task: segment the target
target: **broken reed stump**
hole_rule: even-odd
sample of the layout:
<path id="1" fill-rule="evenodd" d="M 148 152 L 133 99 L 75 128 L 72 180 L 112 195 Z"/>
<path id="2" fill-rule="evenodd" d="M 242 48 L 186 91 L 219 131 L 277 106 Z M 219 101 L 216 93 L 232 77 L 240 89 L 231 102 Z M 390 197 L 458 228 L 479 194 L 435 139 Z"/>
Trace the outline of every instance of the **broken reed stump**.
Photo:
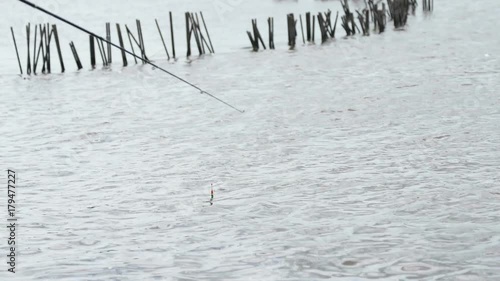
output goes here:
<path id="1" fill-rule="evenodd" d="M 157 19 L 155 19 L 156 25 L 161 39 L 165 50 L 167 55 L 167 59 L 169 60 L 170 59 L 170 55 L 168 51 L 167 47 L 165 43 L 164 37 L 163 36 L 158 22 Z"/>
<path id="2" fill-rule="evenodd" d="M 418 5 L 417 0 L 408 0 L 410 1 L 410 5 L 412 13 L 412 15 L 415 15 L 416 9 L 416 8 Z M 424 1 L 426 0 L 422 0 Z"/>
<path id="3" fill-rule="evenodd" d="M 33 67 L 32 71 L 36 76 L 36 60 L 37 40 L 38 30 L 38 26 L 39 25 L 35 24 L 34 42 L 33 43 L 33 61 L 32 65 Z"/>
<path id="4" fill-rule="evenodd" d="M 26 60 L 27 65 L 26 71 L 31 75 L 32 71 L 35 75 L 38 64 L 41 64 L 41 72 L 46 73 L 51 73 L 51 46 L 52 36 L 54 38 L 61 67 L 61 72 L 65 72 L 65 67 L 62 54 L 61 43 L 57 27 L 48 23 L 32 25 L 29 22 L 26 26 L 27 57 Z M 190 41 L 192 34 L 195 39 L 200 55 L 210 52 L 214 54 L 214 48 L 203 12 L 198 13 L 186 13 L 186 17 L 188 40 L 188 55 L 190 55 Z M 111 23 L 105 23 L 106 31 L 106 37 L 96 37 L 89 34 L 90 62 L 93 69 L 96 65 L 96 43 L 104 66 L 109 66 L 112 62 Z M 140 20 L 136 19 L 137 31 L 137 36 L 125 25 L 125 27 L 132 52 L 135 56 L 135 47 L 139 48 L 140 53 L 139 57 L 134 57 L 135 62 L 142 57 L 142 62 L 144 63 L 149 60 L 146 54 L 144 37 Z M 121 53 L 124 67 L 128 65 L 125 43 L 120 24 L 116 24 L 119 43 L 122 49 Z M 19 47 L 12 26 L 11 31 L 17 58 L 21 75 L 26 73 L 22 67 Z M 176 58 L 174 31 L 172 12 L 169 12 L 170 29 L 172 44 L 173 59 Z M 70 42 L 70 48 L 77 64 L 78 68 L 81 69 L 81 61 L 76 50 L 74 42 Z M 164 38 L 157 19 L 156 21 L 158 30 L 168 58 L 170 60 L 170 55 L 165 38 Z M 265 49 L 265 43 L 259 32 L 258 38 Z M 272 36 L 272 46 L 274 49 L 274 36 Z M 272 32 L 274 35 L 274 23 L 272 23 Z M 33 25 L 35 28 L 34 33 L 31 33 Z M 33 45 L 33 51 L 30 50 Z"/>
<path id="5" fill-rule="evenodd" d="M 255 34 L 255 28 L 253 27 L 254 23 L 254 21 L 252 18 L 252 29 L 254 32 L 254 36 L 250 31 L 246 31 L 247 34 L 251 43 L 253 51 L 256 52 L 259 50 L 259 43 L 256 37 L 258 37 Z"/>
<path id="6" fill-rule="evenodd" d="M 262 45 L 265 50 L 266 48 L 266 47 L 263 40 L 259 30 L 258 31 L 257 23 L 257 19 L 254 19 L 254 32 L 256 32 L 258 39 Z"/>
<path id="7" fill-rule="evenodd" d="M 110 42 L 111 42 L 111 26 L 109 22 L 107 23 L 106 24 L 106 31 L 107 49 L 107 60 L 108 64 L 111 64 L 112 62 L 112 50 Z"/>
<path id="8" fill-rule="evenodd" d="M 374 23 L 374 30 L 377 31 L 378 29 L 379 33 L 381 33 L 385 31 L 386 19 L 386 12 L 385 3 L 383 3 L 383 9 L 381 10 L 378 9 L 378 5 L 374 5 L 373 7 Z"/>
<path id="9" fill-rule="evenodd" d="M 384 23 L 383 21 L 384 27 L 387 23 L 387 15 L 389 15 L 389 12 L 386 7 L 386 3 L 382 3 L 382 9 L 384 21 Z"/>
<path id="10" fill-rule="evenodd" d="M 59 43 L 59 39 L 55 25 L 50 25 L 49 23 L 43 24 L 34 24 L 35 29 L 33 35 L 33 42 L 31 39 L 31 23 L 26 24 L 27 62 L 26 74 L 31 75 L 31 73 L 36 75 L 37 65 L 41 54 L 42 58 L 42 73 L 51 73 L 51 68 L 50 45 L 52 37 L 53 35 L 56 39 L 56 45 L 61 65 L 62 72 L 66 71 L 65 70 Z M 19 53 L 13 32 L 13 30 L 11 30 L 16 49 L 16 53 L 18 57 L 18 62 L 20 65 L 20 60 Z M 38 43 L 38 35 L 40 35 L 40 39 Z M 31 50 L 31 46 L 33 46 L 33 53 Z M 22 67 L 20 69 L 22 73 Z"/>
<path id="11" fill-rule="evenodd" d="M 274 40 L 274 19 L 275 18 L 269 17 L 267 21 L 268 21 L 269 40 L 269 48 L 271 49 L 275 49 Z"/>
<path id="12" fill-rule="evenodd" d="M 325 43 L 328 39 L 328 31 L 326 19 L 324 18 L 322 13 L 320 12 L 317 17 L 318 18 L 318 22 L 321 34 L 321 43 Z"/>
<path id="13" fill-rule="evenodd" d="M 364 10 L 365 14 L 365 26 L 366 34 L 364 35 L 369 36 L 370 34 L 370 11 L 367 9 Z"/>
<path id="14" fill-rule="evenodd" d="M 315 40 L 315 25 L 316 17 L 317 16 L 313 15 L 312 28 L 312 41 L 314 44 Z"/>
<path id="15" fill-rule="evenodd" d="M 101 57 L 103 64 L 103 66 L 108 66 L 108 59 L 107 61 L 104 45 L 101 39 L 100 38 L 96 38 L 96 40 Z"/>
<path id="16" fill-rule="evenodd" d="M 46 73 L 51 73 L 51 50 L 50 46 L 53 36 L 55 42 L 61 67 L 61 72 L 65 72 L 65 67 L 62 54 L 61 43 L 57 27 L 48 23 L 32 25 L 29 22 L 26 26 L 27 57 L 26 59 L 28 75 L 32 73 L 36 74 L 38 64 L 41 64 L 41 72 Z M 106 40 L 89 35 L 90 62 L 93 69 L 96 65 L 96 43 L 104 66 L 109 66 L 112 61 L 111 40 L 111 25 L 108 21 L 106 24 Z M 190 33 L 196 33 L 198 47 L 203 55 L 207 50 L 212 53 L 214 52 L 213 45 L 203 13 L 200 11 L 201 21 L 197 13 L 189 15 L 189 24 L 191 28 Z M 145 48 L 145 42 L 140 21 L 136 19 L 137 31 L 136 37 L 125 24 L 132 54 L 135 54 L 135 47 L 139 48 L 143 62 L 148 59 Z M 125 45 L 120 24 L 116 24 L 119 43 L 122 50 L 121 50 L 123 65 L 127 67 L 128 63 L 126 56 Z M 21 57 L 19 53 L 19 47 L 12 28 L 11 32 L 12 34 L 16 51 L 16 56 L 21 67 L 19 68 L 22 75 L 26 73 L 23 68 L 21 62 Z M 172 12 L 169 12 L 173 55 L 175 59 L 175 47 Z M 77 63 L 81 64 L 74 42 L 70 42 L 70 48 L 74 57 L 78 55 Z M 161 34 L 165 49 L 168 52 L 168 48 L 162 34 Z M 32 26 L 36 27 L 34 33 L 32 31 Z M 136 64 L 138 59 L 134 57 Z M 33 45 L 33 51 L 30 50 Z M 203 32 L 201 24 L 203 24 Z M 167 53 L 167 56 L 171 55 Z"/>
<path id="17" fill-rule="evenodd" d="M 202 48 L 200 44 L 200 39 L 198 33 L 198 29 L 192 13 L 188 13 L 188 18 L 190 22 L 190 28 L 194 38 L 197 45 L 197 48 L 200 56 L 201 54 L 202 56 L 203 52 Z"/>
<path id="18" fill-rule="evenodd" d="M 213 46 L 208 30 L 207 26 L 202 13 L 200 11 L 202 20 L 206 34 L 204 34 L 201 28 L 200 21 L 197 13 L 193 13 L 187 12 L 185 13 L 186 27 L 187 53 L 188 58 L 191 54 L 191 38 L 194 37 L 199 54 L 200 55 L 205 54 L 207 49 L 210 53 L 214 53 Z"/>
<path id="19" fill-rule="evenodd" d="M 38 30 L 37 34 L 40 34 L 40 42 L 38 45 L 38 51 L 36 55 L 36 59 L 34 59 L 33 72 L 35 74 L 36 74 L 36 70 L 38 65 L 38 61 L 41 54 L 42 55 L 42 59 L 43 61 L 44 53 L 44 47 L 43 43 L 45 36 L 44 37 L 45 32 L 45 28 L 44 27 L 43 29 L 41 24 L 38 25 Z M 44 62 L 42 61 L 42 72 L 44 72 L 45 71 Z M 35 28 L 35 31 L 37 31 L 37 28 Z M 36 45 L 35 43 L 35 47 L 36 49 Z"/>
<path id="20" fill-rule="evenodd" d="M 75 47 L 73 42 L 72 42 L 69 44 L 73 54 L 75 61 L 77 65 L 78 70 L 82 69 L 83 68 L 80 60 Z"/>
<path id="21" fill-rule="evenodd" d="M 41 34 L 41 39 L 40 43 L 42 47 L 42 53 L 41 51 L 42 57 L 42 73 L 45 73 L 46 71 L 46 45 L 44 44 L 46 40 L 47 37 L 46 36 L 47 32 L 46 27 L 41 24 L 40 25 L 39 29 L 44 31 Z"/>
<path id="22" fill-rule="evenodd" d="M 100 44 L 102 50 L 102 54 L 103 64 L 105 66 L 109 66 L 109 62 L 108 58 L 104 44 L 103 40 L 99 40 L 99 44 Z"/>
<path id="23" fill-rule="evenodd" d="M 46 31 L 46 57 L 47 73 L 51 73 L 51 65 L 50 48 L 50 44 L 53 32 L 52 34 L 52 32 L 50 28 L 50 24 L 48 23 L 47 22 Z"/>
<path id="24" fill-rule="evenodd" d="M 350 12 L 347 0 L 340 0 L 341 5 L 344 12 L 344 15 L 341 16 L 342 23 L 341 25 L 344 29 L 346 31 L 346 35 L 349 36 L 351 35 L 351 30 L 348 23 L 349 23 L 349 20 Z"/>
<path id="25" fill-rule="evenodd" d="M 53 32 L 56 45 L 57 50 L 60 63 L 61 67 L 61 72 L 64 73 L 65 71 L 64 60 L 63 62 L 62 52 L 60 47 L 60 43 L 57 28 L 55 24 L 53 25 L 52 26 L 52 32 Z"/>
<path id="26" fill-rule="evenodd" d="M 247 34 L 251 43 L 252 47 L 254 52 L 257 52 L 259 49 L 259 41 L 260 43 L 265 50 L 266 48 L 266 47 L 263 40 L 257 25 L 257 19 L 252 19 L 252 26 L 253 36 L 252 33 L 249 31 L 247 31 Z"/>
<path id="27" fill-rule="evenodd" d="M 133 36 L 128 28 L 127 24 L 126 26 L 125 24 L 126 29 L 130 44 L 132 53 L 135 55 L 133 56 L 136 64 L 137 64 L 137 59 L 134 49 L 131 37 Z M 135 38 L 134 39 L 135 41 Z"/>
<path id="28" fill-rule="evenodd" d="M 146 60 L 149 61 L 147 58 L 145 48 L 144 40 L 142 31 L 142 27 L 141 23 L 139 19 L 136 19 L 136 23 L 138 34 L 138 40 L 139 42 L 135 41 L 137 42 L 141 51 L 141 55 L 144 65 Z M 134 38 L 133 35 L 132 37 Z"/>
<path id="29" fill-rule="evenodd" d="M 332 27 L 331 18 L 331 10 L 328 9 L 328 11 L 324 13 L 326 26 L 327 35 L 331 37 L 332 38 L 334 38 L 334 31 L 333 33 L 334 27 Z"/>
<path id="30" fill-rule="evenodd" d="M 205 33 L 207 34 L 203 34 L 203 33 L 197 12 L 196 15 L 196 21 L 199 28 L 200 36 L 203 44 L 202 45 L 202 46 L 206 46 L 210 53 L 213 53 L 213 46 L 212 46 L 210 37 L 208 33 L 208 30 L 205 24 L 204 19 L 202 22 L 204 23 Z M 206 39 L 210 40 L 209 41 L 208 43 Z M 209 43 L 210 41 L 210 45 Z"/>
<path id="31" fill-rule="evenodd" d="M 360 25 L 362 28 L 363 36 L 368 36 L 370 35 L 369 28 L 369 19 L 370 11 L 366 9 L 364 9 L 361 14 L 360 12 L 356 10 L 357 14 L 358 14 L 358 18 Z"/>
<path id="32" fill-rule="evenodd" d="M 189 12 L 186 12 L 185 15 L 186 27 L 186 31 L 187 49 L 187 55 L 185 56 L 190 57 L 191 55 L 191 33 L 192 31 L 190 27 L 190 16 Z"/>
<path id="33" fill-rule="evenodd" d="M 361 11 L 356 10 L 359 28 L 349 7 L 348 0 L 340 0 L 344 12 L 341 16 L 341 25 L 349 36 L 355 35 L 357 30 L 365 36 L 370 35 L 370 14 L 374 23 L 374 31 L 384 32 L 388 16 L 393 20 L 396 28 L 405 27 L 409 12 L 414 12 L 417 5 L 417 0 L 387 0 L 388 10 L 384 2 L 380 10 L 379 5 L 383 0 L 365 0 L 366 8 Z M 28 74 L 36 74 L 39 58 L 42 57 L 42 73 L 51 73 L 51 55 L 50 44 L 53 36 L 56 45 L 62 73 L 65 69 L 60 44 L 59 34 L 55 25 L 43 24 L 35 25 L 34 38 L 31 38 L 31 26 L 28 22 L 26 29 L 28 50 L 27 55 L 27 66 L 26 70 Z M 331 10 L 313 15 L 311 24 L 311 12 L 305 13 L 305 25 L 301 14 L 297 20 L 293 13 L 287 14 L 288 44 L 291 50 L 295 48 L 298 34 L 296 21 L 300 20 L 300 26 L 303 43 L 315 41 L 316 16 L 318 20 L 318 26 L 321 33 L 321 43 L 325 42 L 330 38 L 335 38 L 336 28 L 339 16 L 337 11 L 335 20 L 332 25 Z M 191 56 L 191 38 L 195 39 L 198 51 L 200 55 L 204 54 L 208 51 L 213 53 L 214 49 L 203 14 L 185 12 L 186 24 L 187 56 Z M 106 38 L 108 42 L 89 35 L 91 64 L 94 69 L 96 64 L 95 51 L 95 40 L 105 67 L 112 63 L 111 36 L 111 30 L 110 23 L 106 23 Z M 125 25 L 132 53 L 135 55 L 134 45 L 139 48 L 143 63 L 148 60 L 146 53 L 144 38 L 140 21 L 136 19 L 137 31 L 137 37 L 132 33 L 129 28 Z M 247 31 L 253 50 L 258 51 L 261 46 L 266 49 L 265 43 L 257 26 L 257 19 L 252 19 L 252 31 Z M 124 66 L 128 65 L 120 24 L 116 24 L 118 37 Z M 275 49 L 274 38 L 274 20 L 271 16 L 268 20 L 269 38 L 269 49 Z M 169 12 L 170 29 L 172 44 L 173 59 L 176 59 L 172 12 Z M 170 59 L 170 54 L 158 20 L 154 19 L 168 59 Z M 23 72 L 19 52 L 12 26 L 11 30 L 21 75 Z M 77 65 L 81 70 L 81 62 L 76 51 L 75 45 L 71 41 L 70 46 Z M 433 0 L 423 0 L 423 11 L 431 11 L 433 7 Z M 33 54 L 30 48 L 33 44 Z M 137 64 L 137 57 L 133 58 Z M 304 24 L 306 29 L 304 33 Z"/>
<path id="34" fill-rule="evenodd" d="M 121 31 L 120 24 L 116 23 L 117 32 L 120 46 L 121 47 L 121 51 L 122 57 L 123 65 L 125 68 L 128 64 L 127 58 L 126 55 L 125 48 Z"/>
<path id="35" fill-rule="evenodd" d="M 89 35 L 89 39 L 90 55 L 91 67 L 94 69 L 96 65 L 95 50 L 95 39 L 93 35 Z"/>
<path id="36" fill-rule="evenodd" d="M 144 65 L 145 64 L 145 60 L 148 61 L 150 61 L 145 53 L 145 50 L 143 44 L 141 44 L 140 39 L 140 35 L 142 34 L 142 30 L 138 35 L 138 39 L 136 39 L 132 32 L 129 29 L 127 25 L 125 25 L 129 38 L 130 43 L 132 51 L 133 54 L 135 55 L 135 53 L 132 41 L 133 38 L 133 41 L 140 50 L 141 52 L 141 61 Z M 140 31 L 140 24 L 139 22 L 138 28 Z M 135 56 L 134 56 L 136 62 L 137 64 L 137 60 Z"/>
<path id="37" fill-rule="evenodd" d="M 321 39 L 322 43 L 326 42 L 330 38 L 334 38 L 335 34 L 338 16 L 337 12 L 337 17 L 333 26 L 332 27 L 331 14 L 331 10 L 327 10 L 329 11 L 323 13 L 319 12 L 317 16 L 315 15 L 312 16 L 312 25 L 311 22 L 311 13 L 309 12 L 306 13 L 306 29 L 307 41 L 314 43 L 315 39 L 315 35 L 316 17 L 321 34 Z"/>
<path id="38" fill-rule="evenodd" d="M 387 0 L 387 1 L 389 8 L 394 24 L 394 26 L 396 29 L 404 27 L 406 25 L 408 17 L 408 13 L 410 6 L 410 1 L 408 0 Z"/>
<path id="39" fill-rule="evenodd" d="M 27 26 L 26 26 L 27 44 L 27 53 L 28 51 L 27 58 L 27 66 L 26 71 L 28 75 L 31 75 L 31 68 L 30 51 L 30 26 L 29 22 Z"/>
<path id="40" fill-rule="evenodd" d="M 174 32 L 173 25 L 173 21 L 172 12 L 169 12 L 170 27 L 171 33 L 172 49 L 173 55 L 174 60 L 176 56 L 175 49 Z"/>
<path id="41" fill-rule="evenodd" d="M 213 45 L 210 37 L 206 23 L 202 12 L 200 10 L 200 13 L 206 34 L 208 38 L 210 44 L 210 48 L 212 53 L 215 53 Z"/>
<path id="42" fill-rule="evenodd" d="M 296 40 L 297 34 L 296 25 L 297 21 L 295 20 L 294 15 L 293 13 L 287 15 L 288 36 L 288 47 L 289 45 L 290 49 L 294 49 L 296 44 Z"/>
<path id="43" fill-rule="evenodd" d="M 335 20 L 333 29 L 331 37 L 334 38 L 335 38 L 335 35 L 337 23 L 339 14 L 338 10 L 336 14 L 336 18 Z"/>
<path id="44" fill-rule="evenodd" d="M 213 48 L 206 24 L 203 18 L 204 27 L 206 34 L 204 34 L 202 28 L 201 30 L 201 25 L 199 20 L 198 13 L 194 13 L 193 19 L 196 19 L 195 23 L 198 30 L 197 32 L 200 38 L 200 42 L 202 49 L 204 55 L 205 53 L 205 47 L 210 53 L 214 53 Z M 209 42 L 207 42 L 206 38 L 208 38 Z"/>
<path id="45" fill-rule="evenodd" d="M 427 12 L 431 12 L 433 10 L 434 4 L 434 0 L 422 0 L 423 11 Z M 416 0 L 415 1 L 416 3 Z"/>
<path id="46" fill-rule="evenodd" d="M 356 28 L 353 13 L 350 12 L 349 5 L 347 0 L 341 0 L 341 4 L 344 12 L 344 14 L 341 18 L 342 22 L 341 26 L 343 27 L 346 32 L 347 37 L 348 36 L 355 35 L 356 33 Z"/>
<path id="47" fill-rule="evenodd" d="M 306 28 L 307 42 L 311 42 L 311 14 L 312 13 L 308 12 L 306 14 Z"/>
<path id="48" fill-rule="evenodd" d="M 11 32 L 14 44 L 14 45 L 16 52 L 17 57 L 20 71 L 20 74 L 23 75 L 23 72 L 21 63 L 20 59 L 17 45 L 13 29 L 13 27 L 11 27 Z"/>
<path id="49" fill-rule="evenodd" d="M 299 15 L 300 19 L 300 23 L 302 36 L 303 42 L 304 45 L 305 43 L 304 29 L 303 26 L 302 16 L 301 14 Z"/>

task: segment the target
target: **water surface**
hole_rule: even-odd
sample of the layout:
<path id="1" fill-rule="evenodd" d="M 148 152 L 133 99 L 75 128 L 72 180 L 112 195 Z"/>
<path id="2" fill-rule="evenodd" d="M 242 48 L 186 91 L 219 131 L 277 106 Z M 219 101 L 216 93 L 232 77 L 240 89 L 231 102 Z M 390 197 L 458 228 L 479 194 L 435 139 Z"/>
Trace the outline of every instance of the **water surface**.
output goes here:
<path id="1" fill-rule="evenodd" d="M 286 13 L 295 12 L 341 10 L 339 2 L 307 1 L 105 1 L 36 1 L 90 29 L 104 32 L 105 21 L 133 24 L 136 18 L 142 19 L 147 51 L 158 64 L 247 111 L 242 115 L 149 66 L 138 65 L 122 68 L 116 51 L 112 68 L 90 71 L 86 36 L 58 22 L 68 72 L 20 79 L 8 27 L 15 26 L 20 48 L 26 49 L 21 30 L 26 21 L 48 21 L 47 17 L 14 1 L 0 3 L 5 13 L 0 21 L 5 40 L 0 41 L 0 85 L 4 107 L 0 114 L 1 136 L 0 165 L 18 170 L 19 243 L 17 280 L 474 280 L 500 280 L 499 172 L 500 156 L 500 80 L 498 22 L 499 1 L 437 1 L 433 14 L 411 16 L 406 30 L 343 39 L 341 30 L 337 39 L 324 45 L 298 46 L 294 52 L 286 50 Z M 167 62 L 154 22 L 157 17 L 166 27 L 168 10 L 175 11 L 179 54 L 185 53 L 182 12 L 203 10 L 217 54 Z M 267 16 L 275 16 L 277 50 L 251 53 L 245 31 L 251 29 L 251 18 L 257 18 L 264 34 Z M 67 44 L 74 41 L 86 69 L 78 73 Z M 215 201 L 210 206 L 210 184 L 215 185 Z"/>

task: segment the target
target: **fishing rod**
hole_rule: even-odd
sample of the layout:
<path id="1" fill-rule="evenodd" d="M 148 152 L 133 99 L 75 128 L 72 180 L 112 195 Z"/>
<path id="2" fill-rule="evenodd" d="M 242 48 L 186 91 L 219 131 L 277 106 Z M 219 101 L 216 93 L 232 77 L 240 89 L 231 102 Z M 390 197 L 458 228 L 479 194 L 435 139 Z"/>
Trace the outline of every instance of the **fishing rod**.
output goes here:
<path id="1" fill-rule="evenodd" d="M 30 2 L 25 0 L 18 0 L 21 2 L 29 6 L 47 14 L 59 20 L 80 30 L 86 33 L 95 37 L 100 40 L 105 42 L 122 51 L 123 51 L 132 56 L 139 59 L 144 62 L 162 71 L 179 80 L 196 89 L 200 91 L 201 94 L 205 94 L 228 106 L 241 113 L 244 113 L 244 111 L 237 108 L 225 101 L 208 92 L 180 77 L 153 63 L 143 58 L 138 56 L 131 52 L 113 43 L 94 33 L 83 28 L 82 27 L 67 20 Z"/>

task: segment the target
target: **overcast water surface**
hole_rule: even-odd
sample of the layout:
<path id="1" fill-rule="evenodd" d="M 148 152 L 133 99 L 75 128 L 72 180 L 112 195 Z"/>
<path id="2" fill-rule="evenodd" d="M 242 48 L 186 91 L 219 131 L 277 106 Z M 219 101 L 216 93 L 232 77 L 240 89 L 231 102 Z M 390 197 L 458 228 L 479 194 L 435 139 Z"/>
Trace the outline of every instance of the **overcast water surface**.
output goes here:
<path id="1" fill-rule="evenodd" d="M 90 70 L 88 36 L 16 1 L 1 1 L 0 92 L 3 104 L 0 113 L 0 168 L 17 170 L 17 275 L 6 272 L 7 230 L 1 230 L 1 280 L 451 280 L 500 280 L 500 70 L 499 1 L 435 1 L 435 12 L 425 15 L 418 6 L 416 16 L 411 15 L 405 30 L 395 31 L 390 22 L 386 33 L 346 38 L 339 24 L 336 39 L 320 46 L 318 30 L 315 45 L 303 45 L 300 31 L 296 51 L 287 50 L 286 13 L 342 11 L 338 1 L 228 1 L 161 0 L 139 1 L 35 1 L 36 3 L 104 36 L 105 22 L 112 22 L 112 39 L 116 42 L 115 22 L 127 24 L 135 34 L 135 18 L 142 20 L 147 54 L 154 62 L 246 112 L 240 113 L 148 65 L 135 64 L 129 55 L 130 67 L 122 68 L 120 52 L 114 50 L 111 68 Z M 26 66 L 25 23 L 57 22 L 67 71 L 61 74 L 54 48 L 52 52 L 52 74 L 20 78 L 9 27 L 14 26 L 24 70 Z M 185 59 L 184 11 L 203 11 L 216 54 Z M 275 17 L 276 50 L 252 53 L 246 31 L 251 29 L 251 18 L 257 18 L 261 32 L 267 40 L 267 16 Z M 167 61 L 154 21 L 157 17 L 169 44 L 168 11 L 173 11 L 178 61 Z M 73 40 L 85 68 L 77 71 L 68 43 Z M 1 212 L 6 220 L 6 196 L 1 196 Z M 210 203 L 210 185 L 214 185 L 214 201 Z"/>

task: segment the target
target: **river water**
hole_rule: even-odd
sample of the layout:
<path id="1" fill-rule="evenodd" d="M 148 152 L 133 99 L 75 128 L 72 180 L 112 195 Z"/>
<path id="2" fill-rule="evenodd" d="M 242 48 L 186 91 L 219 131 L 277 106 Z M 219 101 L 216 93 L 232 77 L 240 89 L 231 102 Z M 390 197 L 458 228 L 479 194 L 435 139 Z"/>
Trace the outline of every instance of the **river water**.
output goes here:
<path id="1" fill-rule="evenodd" d="M 325 11 L 342 11 L 338 1 L 228 1 L 117 1 L 37 1 L 35 2 L 104 35 L 105 21 L 134 25 L 136 17 L 142 20 L 147 54 L 161 66 L 244 110 L 243 115 L 146 64 L 121 68 L 119 52 L 114 52 L 112 68 L 89 70 L 87 36 L 45 16 L 16 1 L 3 1 L 0 6 L 5 12 L 0 21 L 5 40 L 0 41 L 0 84 L 3 109 L 0 113 L 0 161 L 2 168 L 17 171 L 17 275 L 9 274 L 3 261 L 0 280 L 81 280 L 500 280 L 500 66 L 499 1 L 435 1 L 435 12 L 425 15 L 419 7 L 403 32 L 389 27 L 386 33 L 346 38 L 339 25 L 337 39 L 322 45 L 298 45 L 294 52 L 286 48 L 286 14 Z M 24 23 L 50 21 L 58 24 L 67 72 L 20 78 L 9 27 L 14 26 L 24 66 L 25 56 Z M 185 59 L 183 11 L 203 11 L 217 54 Z M 252 53 L 245 30 L 251 30 L 251 18 L 258 18 L 262 34 L 267 35 L 266 17 L 275 16 L 276 50 Z M 154 22 L 157 17 L 166 35 L 169 10 L 174 11 L 178 61 L 167 61 Z M 67 43 L 74 41 L 85 68 L 78 73 Z M 7 250 L 7 231 L 1 231 L 2 257 Z M 0 207 L 6 219 L 5 195 Z M 210 203 L 211 183 L 214 187 L 214 200 Z M 55 58 L 52 71 L 60 71 Z"/>

